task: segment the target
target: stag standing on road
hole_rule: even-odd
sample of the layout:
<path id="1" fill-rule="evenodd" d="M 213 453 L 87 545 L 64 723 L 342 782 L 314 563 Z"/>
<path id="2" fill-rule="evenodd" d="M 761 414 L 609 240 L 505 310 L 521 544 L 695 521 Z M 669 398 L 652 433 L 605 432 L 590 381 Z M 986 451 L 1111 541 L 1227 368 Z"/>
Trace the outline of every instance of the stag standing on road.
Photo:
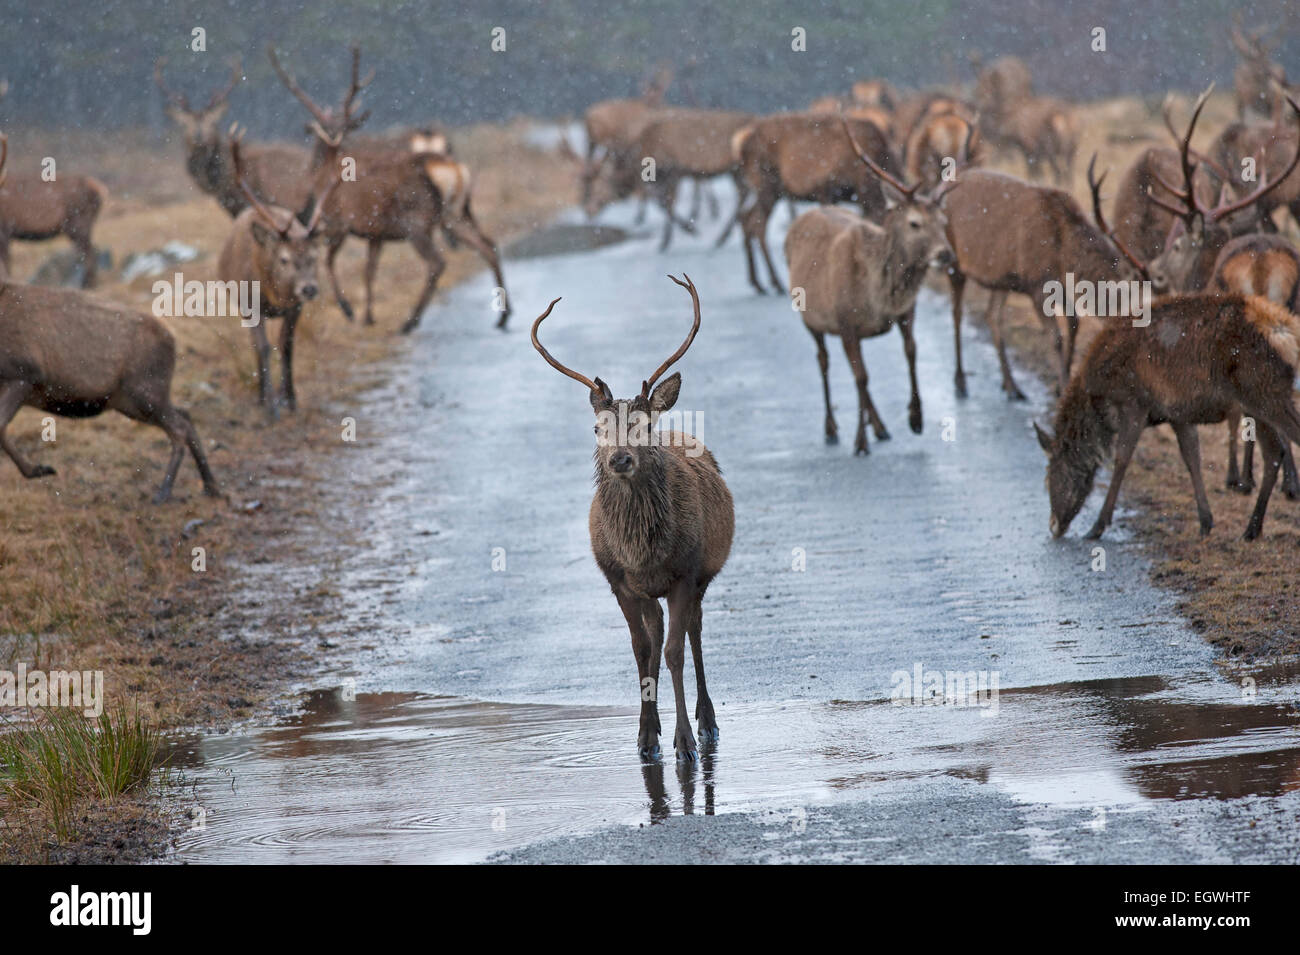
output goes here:
<path id="1" fill-rule="evenodd" d="M 318 227 L 324 205 L 339 180 L 335 179 L 314 202 L 310 218 L 304 224 L 287 208 L 263 205 L 243 178 L 239 138 L 231 135 L 232 166 L 250 207 L 238 216 L 218 260 L 218 276 L 223 283 L 254 282 L 259 290 L 259 310 L 250 329 L 258 365 L 259 401 L 274 420 L 278 415 L 278 404 L 271 384 L 270 347 L 265 324 L 267 319 L 281 318 L 281 394 L 290 412 L 297 408 L 292 367 L 295 331 L 304 303 L 315 299 L 319 288 L 317 275 Z"/>
<path id="2" fill-rule="evenodd" d="M 706 687 L 702 651 L 702 602 L 706 589 L 728 558 L 734 529 L 733 501 L 713 455 L 691 435 L 656 430 L 657 418 L 675 405 L 682 382 L 678 372 L 654 387 L 666 370 L 686 353 L 700 327 L 700 302 L 694 285 L 686 275 L 684 281 L 672 280 L 689 291 L 694 309 L 693 328 L 682 345 L 643 384 L 638 397 L 617 400 L 600 377 L 593 380 L 557 362 L 540 343 L 537 330 L 560 299 L 554 299 L 532 326 L 532 344 L 552 367 L 586 386 L 597 419 L 596 490 L 588 518 L 593 551 L 627 621 L 638 668 L 641 703 L 638 749 L 643 759 L 658 759 L 660 726 L 657 701 L 661 649 L 672 676 L 676 708 L 675 748 L 678 760 L 694 761 L 698 754 L 686 707 L 683 677 L 685 637 L 689 632 L 697 685 L 696 717 L 701 742 L 715 742 L 719 735 L 714 709 Z M 667 598 L 669 617 L 666 643 L 660 598 Z"/>
<path id="3" fill-rule="evenodd" d="M 909 423 L 915 434 L 922 431 L 922 411 L 916 372 L 916 347 L 913 335 L 914 305 L 928 267 L 949 265 L 952 251 L 945 237 L 946 218 L 929 195 L 917 195 L 920 183 L 908 187 L 888 173 L 861 149 L 845 121 L 844 132 L 861 161 L 884 183 L 889 207 L 880 226 L 846 209 L 820 208 L 803 213 L 791 227 L 784 242 L 792 289 L 805 295 L 801 319 L 815 341 L 825 403 L 825 434 L 828 444 L 838 440 L 830 399 L 826 334 L 839 336 L 854 374 L 858 393 L 858 416 L 854 454 L 868 454 L 865 425 L 868 418 L 879 441 L 890 437 L 869 395 L 867 371 L 861 352 L 861 339 L 882 335 L 896 324 L 902 336 L 911 384 Z"/>

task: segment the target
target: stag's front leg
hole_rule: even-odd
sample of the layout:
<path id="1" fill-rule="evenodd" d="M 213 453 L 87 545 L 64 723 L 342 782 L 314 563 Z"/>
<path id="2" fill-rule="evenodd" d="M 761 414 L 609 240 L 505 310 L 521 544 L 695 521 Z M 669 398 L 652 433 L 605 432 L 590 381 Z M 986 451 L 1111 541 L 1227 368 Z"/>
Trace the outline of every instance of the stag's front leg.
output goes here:
<path id="1" fill-rule="evenodd" d="M 824 333 L 808 328 L 817 346 L 817 360 L 822 379 L 825 408 L 825 440 L 827 444 L 834 444 L 838 443 L 837 427 L 832 410 L 828 376 L 829 358 L 825 343 L 825 337 Z"/>
<path id="2" fill-rule="evenodd" d="M 661 731 L 657 705 L 657 691 L 660 649 L 662 642 L 662 614 L 657 601 L 641 601 L 629 595 L 616 593 L 616 597 L 627 622 L 638 669 L 638 691 L 641 702 L 641 709 L 637 742 L 639 755 L 644 759 L 658 759 L 660 755 L 658 738 Z M 653 604 L 653 613 L 647 605 Z"/>
<path id="3" fill-rule="evenodd" d="M 281 391 L 284 403 L 290 412 L 296 412 L 297 408 L 292 366 L 296 325 L 300 316 L 300 308 L 293 308 L 282 318 L 280 345 L 282 373 L 281 378 Z"/>
<path id="4" fill-rule="evenodd" d="M 271 383 L 270 358 L 270 345 L 265 326 L 266 316 L 262 316 L 250 329 L 256 356 L 259 393 L 259 403 L 266 408 L 268 416 L 274 421 L 278 417 L 278 407 Z"/>
<path id="5" fill-rule="evenodd" d="M 685 700 L 684 681 L 685 632 L 687 621 L 691 615 L 694 596 L 693 589 L 684 579 L 675 584 L 669 595 L 669 622 L 667 638 L 664 647 L 664 655 L 672 678 L 676 708 L 676 721 L 674 743 L 677 760 L 695 761 L 698 757 L 696 742 L 691 728 Z"/>
<path id="6" fill-rule="evenodd" d="M 864 455 L 869 453 L 865 429 L 866 424 L 869 419 L 877 440 L 888 440 L 890 435 L 880 418 L 869 395 L 867 370 L 861 353 L 860 340 L 856 332 L 844 327 L 840 334 L 841 341 L 855 378 L 859 398 L 858 421 L 855 440 L 855 453 Z"/>
<path id="7" fill-rule="evenodd" d="M 382 240 L 373 238 L 368 240 L 366 261 L 364 271 L 365 297 L 366 295 L 364 325 L 375 325 L 373 313 L 373 287 L 383 246 Z"/>
<path id="8" fill-rule="evenodd" d="M 339 307 L 348 321 L 353 321 L 354 315 L 352 307 L 343 292 L 337 276 L 336 265 L 336 258 L 347 236 L 344 232 L 342 235 L 332 236 L 328 240 L 326 256 L 327 271 L 330 279 L 332 289 Z"/>
<path id="9" fill-rule="evenodd" d="M 1191 477 L 1199 517 L 1201 536 L 1209 535 L 1213 525 L 1213 519 L 1204 487 L 1199 450 L 1199 438 L 1195 425 L 1183 424 L 1174 426 L 1175 432 L 1183 459 Z"/>
<path id="10" fill-rule="evenodd" d="M 905 315 L 900 317 L 898 324 L 903 340 L 905 355 L 908 366 L 911 389 L 911 395 L 909 403 L 909 425 L 915 434 L 922 434 L 923 426 L 922 409 L 916 367 L 916 345 L 913 334 L 914 306 Z"/>
<path id="11" fill-rule="evenodd" d="M 1097 539 L 1101 537 L 1105 529 L 1111 522 L 1119 491 L 1126 471 L 1141 435 L 1145 421 L 1145 414 L 1138 409 L 1129 409 L 1121 415 L 1116 443 L 1114 462 L 1110 485 L 1101 510 L 1093 526 L 1085 536 L 1089 539 Z"/>
<path id="12" fill-rule="evenodd" d="M 33 465 L 22 457 L 7 435 L 7 428 L 12 419 L 32 392 L 33 386 L 27 382 L 17 381 L 11 381 L 0 384 L 0 447 L 11 459 L 24 477 L 29 479 L 50 476 L 56 473 L 53 468 L 45 465 Z"/>
<path id="13" fill-rule="evenodd" d="M 967 385 L 962 358 L 961 332 L 963 295 L 967 277 L 954 265 L 948 271 L 951 295 L 954 344 L 956 368 L 954 376 L 955 394 L 960 398 L 967 398 Z"/>

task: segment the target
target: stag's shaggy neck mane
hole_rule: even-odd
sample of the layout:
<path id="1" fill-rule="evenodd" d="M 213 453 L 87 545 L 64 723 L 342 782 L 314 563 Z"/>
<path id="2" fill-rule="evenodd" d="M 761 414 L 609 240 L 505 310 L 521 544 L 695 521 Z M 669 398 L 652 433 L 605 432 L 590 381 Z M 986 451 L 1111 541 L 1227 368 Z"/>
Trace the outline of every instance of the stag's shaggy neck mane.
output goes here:
<path id="1" fill-rule="evenodd" d="M 598 460 L 595 473 L 596 499 L 604 518 L 608 541 L 625 564 L 652 564 L 658 559 L 658 551 L 673 538 L 673 503 L 666 472 L 665 452 L 659 448 L 643 448 L 641 454 L 641 463 L 633 477 L 625 480 L 606 473 Z"/>
<path id="2" fill-rule="evenodd" d="M 1097 470 L 1110 450 L 1115 437 L 1115 429 L 1107 414 L 1105 399 L 1088 393 L 1081 383 L 1081 378 L 1077 378 L 1070 383 L 1060 402 L 1056 422 L 1056 440 L 1062 457 L 1075 480 L 1091 483 Z"/>

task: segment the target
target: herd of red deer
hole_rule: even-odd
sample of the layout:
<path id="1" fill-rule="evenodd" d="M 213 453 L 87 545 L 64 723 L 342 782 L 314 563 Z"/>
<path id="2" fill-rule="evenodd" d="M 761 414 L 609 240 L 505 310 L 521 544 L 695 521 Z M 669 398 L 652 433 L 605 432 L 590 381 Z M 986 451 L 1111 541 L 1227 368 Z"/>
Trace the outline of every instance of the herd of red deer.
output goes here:
<path id="1" fill-rule="evenodd" d="M 1133 451 L 1144 428 L 1170 423 L 1193 482 L 1203 534 L 1212 526 L 1200 469 L 1196 426 L 1227 421 L 1232 441 L 1227 483 L 1245 494 L 1254 488 L 1253 439 L 1238 466 L 1236 438 L 1242 416 L 1253 418 L 1264 467 L 1246 538 L 1257 537 L 1279 468 L 1289 497 L 1300 495 L 1290 444 L 1300 440 L 1292 387 L 1300 360 L 1300 254 L 1276 229 L 1273 213 L 1282 206 L 1300 220 L 1300 108 L 1260 38 L 1237 28 L 1232 39 L 1243 60 L 1234 77 L 1239 116 L 1203 154 L 1189 145 L 1209 92 L 1199 98 L 1181 135 L 1166 104 L 1172 146 L 1147 148 L 1119 180 L 1112 226 L 1105 220 L 1095 155 L 1088 168 L 1092 215 L 1067 191 L 1080 135 L 1072 107 L 1035 94 L 1027 66 L 1013 56 L 982 65 L 970 96 L 949 90 L 902 93 L 883 80 L 864 81 L 803 111 L 768 115 L 664 105 L 670 77 L 661 71 L 641 97 L 598 102 L 585 113 L 586 155 L 580 157 L 583 207 L 594 217 L 609 201 L 634 196 L 661 206 L 666 248 L 676 225 L 692 231 L 709 179 L 730 176 L 738 199 L 718 244 L 739 224 L 749 283 L 765 294 L 754 255 L 761 255 L 771 289 L 785 291 L 767 244 L 768 223 L 779 201 L 816 203 L 788 228 L 784 248 L 797 310 L 814 341 L 823 387 L 826 441 L 838 440 L 830 396 L 826 335 L 839 336 L 858 387 L 854 453 L 868 453 L 867 424 L 879 441 L 889 436 L 868 391 L 860 340 L 900 329 L 910 377 L 909 425 L 923 430 L 913 325 L 916 295 L 931 268 L 946 271 L 951 285 L 957 394 L 966 395 L 960 335 L 964 286 L 969 279 L 991 293 L 988 317 L 1008 398 L 1023 399 L 1007 358 L 1001 316 L 1007 294 L 1028 295 L 1055 341 L 1060 381 L 1054 433 L 1036 428 L 1047 457 L 1052 534 L 1061 536 L 1084 504 L 1104 457 L 1114 448 L 1114 476 L 1090 537 L 1104 532 Z M 185 140 L 188 174 L 235 220 L 217 267 L 222 283 L 257 282 L 263 293 L 262 319 L 280 319 L 281 388 L 271 387 L 270 344 L 263 321 L 252 327 L 261 400 L 270 414 L 295 406 L 292 339 L 304 304 L 317 295 L 317 250 L 322 244 L 334 298 L 350 321 L 354 310 L 337 282 L 335 258 L 349 235 L 367 242 L 365 322 L 373 323 L 372 290 L 382 244 L 407 241 L 426 264 L 425 283 L 402 331 L 416 327 L 445 266 L 434 237 L 474 249 L 495 273 L 503 329 L 510 314 L 497 249 L 473 218 L 470 173 L 436 127 L 385 138 L 363 138 L 361 55 L 353 49 L 348 86 L 337 109 L 317 104 L 270 50 L 276 76 L 307 111 L 312 148 L 244 144 L 237 127 L 221 128 L 238 72 L 199 109 L 168 87 L 160 60 L 153 75 Z M 538 329 L 555 302 L 532 324 L 532 345 L 558 370 L 587 386 L 597 418 L 597 487 L 589 521 L 594 552 L 627 619 L 642 680 L 657 680 L 661 650 L 673 675 L 679 756 L 696 754 L 681 686 L 686 634 L 690 635 L 697 676 L 700 735 L 713 740 L 718 732 L 703 678 L 700 626 L 703 593 L 728 556 L 734 524 L 731 496 L 714 459 L 700 444 L 654 437 L 656 419 L 675 404 L 682 381 L 677 373 L 650 389 L 692 343 L 701 319 L 695 283 L 673 279 L 691 293 L 695 323 L 684 345 L 629 399 L 615 399 L 607 385 L 563 366 L 540 345 Z M 4 429 L 23 404 L 61 415 L 90 416 L 110 408 L 164 429 L 174 450 L 156 500 L 166 500 L 187 448 L 200 469 L 207 493 L 219 493 L 190 417 L 169 400 L 176 346 L 162 321 L 98 303 L 81 291 L 34 288 L 8 280 L 9 240 L 68 236 L 81 254 L 87 286 L 96 279 L 91 230 L 107 191 L 90 177 L 33 178 L 25 172 L 0 185 L 0 445 L 28 478 L 53 472 L 20 456 Z M 1077 309 L 1051 305 L 1050 287 L 1067 279 L 1101 285 L 1146 281 L 1160 295 L 1141 322 L 1108 321 L 1076 364 Z M 977 168 L 990 148 L 1022 154 L 1030 179 Z M 643 706 L 639 747 L 656 754 L 660 722 L 652 700 Z M 695 211 L 683 217 L 676 201 L 684 179 L 695 185 Z M 668 598 L 667 643 L 659 598 Z"/>

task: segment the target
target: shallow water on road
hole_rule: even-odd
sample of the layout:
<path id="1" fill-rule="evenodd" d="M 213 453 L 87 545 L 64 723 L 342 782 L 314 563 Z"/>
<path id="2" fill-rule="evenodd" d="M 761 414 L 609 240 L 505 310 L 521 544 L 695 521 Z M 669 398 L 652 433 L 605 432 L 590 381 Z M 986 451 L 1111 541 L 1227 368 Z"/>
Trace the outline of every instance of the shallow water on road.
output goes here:
<path id="1" fill-rule="evenodd" d="M 907 374 L 897 333 L 864 344 L 873 398 L 894 435 L 864 459 L 821 441 L 822 406 L 813 345 L 786 299 L 753 295 L 735 242 L 714 251 L 710 235 L 682 237 L 662 256 L 625 206 L 605 216 L 633 240 L 571 254 L 508 260 L 505 273 L 518 310 L 505 336 L 493 330 L 486 279 L 462 285 L 429 313 L 390 389 L 356 415 L 361 428 L 379 413 L 402 423 L 358 467 L 386 476 L 363 505 L 370 550 L 341 557 L 337 589 L 372 639 L 279 726 L 178 741 L 175 758 L 194 782 L 204 825 L 182 837 L 178 858 L 190 861 L 471 861 L 547 838 L 683 813 L 796 812 L 818 803 L 869 798 L 876 783 L 960 777 L 1026 805 L 1151 808 L 1161 801 L 1283 795 L 1300 787 L 1295 673 L 1221 676 L 1209 647 L 1178 620 L 1172 597 L 1150 586 L 1143 551 L 1117 527 L 1103 542 L 1104 570 L 1092 541 L 1049 539 L 1043 461 L 1029 425 L 1047 397 L 1026 372 L 1019 375 L 1030 404 L 1005 401 L 992 347 L 965 326 L 970 399 L 954 398 L 947 300 L 926 291 L 918 304 L 917 334 L 925 432 L 907 430 Z M 686 771 L 672 763 L 672 702 L 662 700 L 666 765 L 643 768 L 635 755 L 637 681 L 625 625 L 590 555 L 585 518 L 591 494 L 591 413 L 583 388 L 549 369 L 529 346 L 526 328 L 552 297 L 563 295 L 542 337 L 558 358 L 628 394 L 679 343 L 690 323 L 689 298 L 663 276 L 687 271 L 700 288 L 704 319 L 696 344 L 682 361 L 681 409 L 692 411 L 736 498 L 737 528 L 731 559 L 704 601 L 705 664 L 723 735 L 717 750 Z M 890 705 L 894 690 L 920 672 L 919 699 L 959 674 L 998 688 L 978 705 Z M 855 389 L 839 346 L 833 347 L 831 383 L 842 433 L 851 433 Z M 562 245 L 575 248 L 580 220 L 566 218 Z M 774 215 L 772 248 L 779 251 L 784 209 Z M 1227 827 L 1203 838 L 1233 839 Z"/>

